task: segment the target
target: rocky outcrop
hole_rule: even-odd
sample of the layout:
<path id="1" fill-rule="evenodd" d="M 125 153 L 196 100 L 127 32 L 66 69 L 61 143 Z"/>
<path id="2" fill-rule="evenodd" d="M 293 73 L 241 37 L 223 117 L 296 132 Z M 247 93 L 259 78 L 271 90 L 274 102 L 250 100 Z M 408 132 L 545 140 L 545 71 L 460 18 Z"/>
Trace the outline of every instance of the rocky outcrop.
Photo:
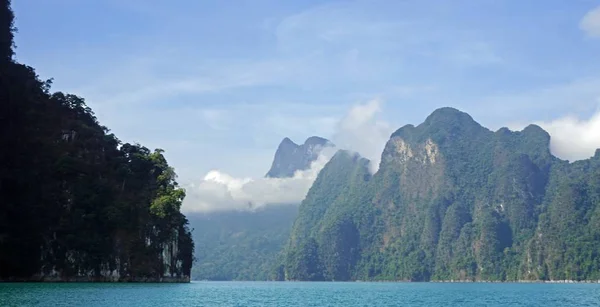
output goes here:
<path id="1" fill-rule="evenodd" d="M 278 178 L 292 177 L 296 171 L 309 169 L 312 162 L 318 158 L 319 154 L 324 147 L 330 147 L 335 146 L 329 141 L 320 137 L 313 136 L 308 138 L 302 145 L 298 145 L 286 137 L 279 145 L 274 157 L 272 165 L 265 177 Z"/>

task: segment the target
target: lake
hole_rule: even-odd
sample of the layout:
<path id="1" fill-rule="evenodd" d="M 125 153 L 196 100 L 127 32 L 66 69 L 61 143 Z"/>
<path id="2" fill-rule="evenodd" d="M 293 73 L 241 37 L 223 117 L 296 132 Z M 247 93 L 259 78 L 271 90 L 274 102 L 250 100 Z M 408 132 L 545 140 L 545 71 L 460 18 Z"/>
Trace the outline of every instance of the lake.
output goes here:
<path id="1" fill-rule="evenodd" d="M 189 284 L 62 283 L 0 283 L 0 306 L 194 306 L 386 306 L 547 306 L 600 306 L 600 284 L 538 284 L 482 283 L 337 283 L 279 282 L 193 282 Z"/>

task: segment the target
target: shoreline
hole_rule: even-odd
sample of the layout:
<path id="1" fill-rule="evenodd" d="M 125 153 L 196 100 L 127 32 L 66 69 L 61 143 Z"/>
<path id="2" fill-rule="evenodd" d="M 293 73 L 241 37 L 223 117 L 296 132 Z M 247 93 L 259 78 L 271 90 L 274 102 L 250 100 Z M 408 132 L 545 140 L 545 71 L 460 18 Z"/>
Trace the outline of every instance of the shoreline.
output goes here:
<path id="1" fill-rule="evenodd" d="M 563 284 L 567 284 L 590 283 L 600 283 L 600 280 L 583 280 L 579 281 L 575 280 L 513 280 L 499 281 L 477 280 L 473 281 L 469 280 L 464 281 L 456 280 L 446 280 L 442 281 L 428 281 L 434 283 L 542 283 Z"/>
<path id="2" fill-rule="evenodd" d="M 290 280 L 285 281 L 267 280 L 191 280 L 191 282 L 213 282 L 217 283 L 226 282 L 253 282 L 276 283 L 328 283 L 332 282 L 337 283 L 455 283 L 500 283 L 537 284 L 600 284 L 600 280 L 579 280 L 581 281 L 573 280 L 508 280 L 504 281 L 482 280 L 441 280 L 421 281 L 399 280 L 359 280 L 337 281 L 312 281 Z"/>
<path id="3" fill-rule="evenodd" d="M 84 276 L 64 278 L 54 277 L 41 277 L 22 278 L 16 278 L 0 279 L 0 283 L 191 283 L 190 277 L 171 277 L 149 278 L 125 278 L 119 279 L 108 277 L 88 277 Z"/>

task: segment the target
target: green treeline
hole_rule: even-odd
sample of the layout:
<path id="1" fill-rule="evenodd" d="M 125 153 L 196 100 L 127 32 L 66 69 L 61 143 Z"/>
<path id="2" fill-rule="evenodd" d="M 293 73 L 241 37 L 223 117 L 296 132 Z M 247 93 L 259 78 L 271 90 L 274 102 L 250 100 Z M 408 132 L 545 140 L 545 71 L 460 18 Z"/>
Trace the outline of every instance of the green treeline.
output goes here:
<path id="1" fill-rule="evenodd" d="M 383 153 L 379 171 L 372 176 L 368 172 L 368 161 L 346 152 L 339 152 L 323 169 L 301 205 L 285 252 L 286 256 L 279 278 L 290 280 L 482 280 L 505 281 L 528 280 L 600 280 L 600 149 L 591 159 L 570 163 L 551 156 L 549 149 L 550 136 L 539 127 L 532 125 L 519 132 L 513 132 L 505 128 L 492 132 L 476 123 L 469 115 L 450 108 L 436 110 L 423 124 L 416 127 L 408 125 L 393 133 Z"/>
<path id="2" fill-rule="evenodd" d="M 273 279 L 271 269 L 279 259 L 277 257 L 289 237 L 291 226 L 297 215 L 298 206 L 294 204 L 290 205 L 282 204 L 280 205 L 272 205 L 252 211 L 238 211 L 216 212 L 201 214 L 189 214 L 190 223 L 195 229 L 193 237 L 196 247 L 195 255 L 196 261 L 192 271 L 192 280 L 268 280 Z"/>
<path id="3" fill-rule="evenodd" d="M 164 277 L 190 278 L 194 246 L 186 217 L 179 211 L 185 192 L 177 186 L 175 171 L 167 164 L 161 150 L 150 150 L 138 144 L 123 144 L 105 127 L 99 124 L 92 111 L 81 98 L 74 95 L 50 92 L 51 81 L 41 81 L 32 68 L 13 61 L 13 14 L 8 0 L 0 0 L 0 105 L 0 272 L 0 280 L 67 280 L 79 278 L 90 280 L 159 280 Z"/>

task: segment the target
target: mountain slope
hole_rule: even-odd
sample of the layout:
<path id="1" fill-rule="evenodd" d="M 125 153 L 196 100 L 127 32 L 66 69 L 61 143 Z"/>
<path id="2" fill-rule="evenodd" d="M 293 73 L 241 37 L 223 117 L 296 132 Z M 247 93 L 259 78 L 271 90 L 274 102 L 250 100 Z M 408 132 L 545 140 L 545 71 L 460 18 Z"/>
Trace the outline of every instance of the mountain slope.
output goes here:
<path id="1" fill-rule="evenodd" d="M 275 278 L 272 270 L 281 259 L 277 258 L 283 246 L 289 237 L 291 227 L 298 213 L 298 204 L 271 204 L 254 211 L 241 211 L 219 212 L 189 215 L 191 227 L 195 228 L 193 235 L 196 246 L 196 263 L 192 272 L 192 278 L 196 280 L 267 280 Z M 301 145 L 297 145 L 287 138 L 282 141 L 277 150 L 272 167 L 266 177 L 281 178 L 291 177 L 298 170 L 304 170 L 309 168 L 311 163 L 317 159 L 321 150 L 326 146 L 333 146 L 328 140 L 318 137 L 310 137 Z"/>
<path id="2" fill-rule="evenodd" d="M 203 214 L 195 214 L 190 216 L 190 224 L 195 227 L 194 232 L 194 238 L 196 245 L 196 263 L 192 271 L 192 279 L 197 280 L 267 280 L 271 278 L 271 272 L 276 256 L 280 251 L 284 242 L 288 239 L 292 223 L 297 215 L 298 205 L 275 205 L 252 211 L 219 212 Z"/>
<path id="3" fill-rule="evenodd" d="M 553 157 L 549 151 L 549 135 L 539 127 L 531 125 L 519 133 L 504 129 L 493 132 L 481 126 L 467 114 L 451 108 L 435 110 L 420 126 L 407 125 L 393 133 L 384 150 L 379 171 L 371 178 L 363 174 L 367 169 L 350 160 L 333 159 L 322 171 L 302 204 L 289 241 L 285 270 L 286 278 L 294 280 L 336 279 L 387 280 L 439 280 L 458 279 L 481 280 L 559 279 L 597 279 L 600 250 L 599 222 L 600 194 L 599 185 L 600 155 L 588 160 L 570 164 Z M 347 173 L 358 166 L 362 172 Z"/>
<path id="4" fill-rule="evenodd" d="M 345 151 L 338 151 L 321 172 L 300 207 L 299 214 L 293 226 L 285 260 L 285 278 L 289 280 L 320 280 L 324 279 L 343 280 L 349 279 L 351 270 L 357 259 L 360 244 L 366 242 L 359 242 L 359 229 L 366 233 L 371 229 L 373 212 L 370 207 L 358 206 L 367 194 L 366 189 L 370 176 L 368 169 L 368 160 L 361 158 L 356 154 Z"/>

